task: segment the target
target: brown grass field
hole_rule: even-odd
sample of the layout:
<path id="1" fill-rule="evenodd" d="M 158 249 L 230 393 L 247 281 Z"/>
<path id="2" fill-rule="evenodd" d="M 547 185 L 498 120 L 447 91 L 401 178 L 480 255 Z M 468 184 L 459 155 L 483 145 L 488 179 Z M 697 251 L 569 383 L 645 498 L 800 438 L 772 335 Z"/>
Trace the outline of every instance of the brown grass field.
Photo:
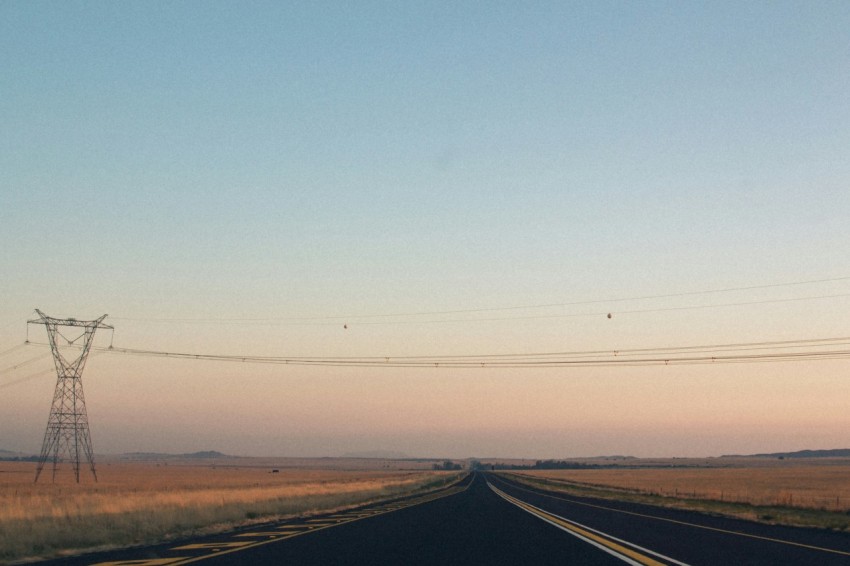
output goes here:
<path id="1" fill-rule="evenodd" d="M 551 470 L 522 472 L 536 477 L 563 480 L 593 487 L 611 487 L 641 493 L 671 497 L 735 502 L 761 506 L 785 506 L 838 511 L 850 511 L 850 461 L 842 465 L 807 464 L 803 465 L 714 468 L 665 468 L 574 470 Z"/>
<path id="2" fill-rule="evenodd" d="M 527 482 L 572 495 L 584 495 L 682 508 L 768 523 L 812 527 L 846 531 L 850 529 L 850 459 L 801 459 L 792 461 L 763 458 L 719 458 L 703 460 L 638 460 L 620 464 L 615 468 L 564 470 L 528 470 L 508 472 Z M 605 463 L 599 460 L 589 460 L 584 463 Z"/>
<path id="3" fill-rule="evenodd" d="M 60 469 L 55 483 L 51 483 L 51 471 L 46 467 L 38 483 L 33 483 L 35 464 L 19 462 L 0 462 L 0 563 L 28 558 L 58 556 L 82 550 L 139 544 L 231 528 L 238 525 L 336 509 L 428 489 L 454 481 L 460 473 L 392 469 L 391 463 L 322 461 L 323 469 L 290 466 L 309 466 L 310 462 L 240 459 L 211 462 L 108 462 L 98 464 L 98 483 L 93 481 L 88 470 L 81 470 L 81 484 L 75 484 L 70 467 Z"/>

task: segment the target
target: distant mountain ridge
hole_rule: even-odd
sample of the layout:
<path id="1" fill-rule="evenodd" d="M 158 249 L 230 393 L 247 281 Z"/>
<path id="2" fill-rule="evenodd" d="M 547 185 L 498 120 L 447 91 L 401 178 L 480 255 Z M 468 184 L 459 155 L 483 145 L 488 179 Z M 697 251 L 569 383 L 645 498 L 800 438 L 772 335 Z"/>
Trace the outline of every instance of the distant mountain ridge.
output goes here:
<path id="1" fill-rule="evenodd" d="M 736 457 L 740 458 L 745 457 L 774 458 L 846 458 L 850 457 L 850 449 L 829 449 L 825 450 L 803 450 L 792 452 L 783 452 L 747 455 L 728 455 L 722 457 Z"/>
<path id="2" fill-rule="evenodd" d="M 411 457 L 402 452 L 385 450 L 374 450 L 372 451 L 350 452 L 343 454 L 342 458 L 382 459 L 408 459 Z"/>
<path id="3" fill-rule="evenodd" d="M 2 449 L 0 449 L 0 461 L 38 461 L 38 456 L 26 453 L 19 452 Z"/>
<path id="4" fill-rule="evenodd" d="M 199 452 L 179 454 L 142 452 L 126 453 L 119 456 L 121 459 L 134 460 L 152 460 L 175 459 L 215 459 L 238 458 L 234 456 L 227 455 L 217 451 L 199 451 Z"/>

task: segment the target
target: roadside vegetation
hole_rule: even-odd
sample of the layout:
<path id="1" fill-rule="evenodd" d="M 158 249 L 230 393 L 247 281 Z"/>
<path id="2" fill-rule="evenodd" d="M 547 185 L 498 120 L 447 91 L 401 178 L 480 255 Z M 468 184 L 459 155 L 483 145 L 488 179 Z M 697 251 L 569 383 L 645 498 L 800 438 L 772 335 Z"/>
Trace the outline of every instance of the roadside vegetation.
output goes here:
<path id="1" fill-rule="evenodd" d="M 850 466 L 796 466 L 787 468 L 635 469 L 599 470 L 558 470 L 511 472 L 499 472 L 528 485 L 575 496 L 593 497 L 690 510 L 766 523 L 820 528 L 844 531 L 850 529 Z"/>
<path id="2" fill-rule="evenodd" d="M 461 477 L 461 472 L 304 470 L 188 465 L 118 464 L 99 467 L 98 482 L 74 483 L 67 470 L 52 484 L 47 474 L 34 485 L 32 464 L 3 462 L 0 466 L 0 562 L 8 563 L 25 559 L 53 557 L 92 550 L 143 544 L 232 529 L 238 526 L 270 521 L 292 516 L 315 514 L 425 491 L 446 485 Z"/>

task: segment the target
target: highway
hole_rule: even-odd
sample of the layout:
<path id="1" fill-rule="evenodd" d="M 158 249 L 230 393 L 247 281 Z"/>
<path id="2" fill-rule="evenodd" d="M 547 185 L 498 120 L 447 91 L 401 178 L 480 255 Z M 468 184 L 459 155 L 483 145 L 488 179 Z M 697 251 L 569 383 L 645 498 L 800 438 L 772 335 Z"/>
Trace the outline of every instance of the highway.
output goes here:
<path id="1" fill-rule="evenodd" d="M 89 565 L 114 566 L 122 565 L 155 566 L 202 563 L 206 566 L 261 564 L 344 565 L 400 564 L 407 565 L 483 564 L 586 565 L 653 565 L 779 564 L 810 565 L 850 564 L 850 534 L 770 526 L 676 510 L 604 500 L 571 497 L 529 488 L 498 474 L 472 473 L 457 486 L 431 494 L 339 513 L 275 523 L 189 541 L 77 557 L 53 562 L 67 566 Z"/>

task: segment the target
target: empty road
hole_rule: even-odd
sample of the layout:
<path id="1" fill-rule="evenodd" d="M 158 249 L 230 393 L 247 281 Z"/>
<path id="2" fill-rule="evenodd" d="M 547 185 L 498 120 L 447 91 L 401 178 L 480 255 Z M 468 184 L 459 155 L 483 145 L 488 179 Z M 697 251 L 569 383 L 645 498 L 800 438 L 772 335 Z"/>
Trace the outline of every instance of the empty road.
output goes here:
<path id="1" fill-rule="evenodd" d="M 531 489 L 494 473 L 473 473 L 456 487 L 426 496 L 334 514 L 284 522 L 179 543 L 78 557 L 55 562 L 68 566 L 81 564 L 155 566 L 202 563 L 206 566 L 261 564 L 337 565 L 403 564 L 407 565 L 484 564 L 586 565 L 659 564 L 715 565 L 720 564 L 818 564 L 850 564 L 850 535 L 812 530 L 770 526 L 648 506 L 565 496 Z"/>

